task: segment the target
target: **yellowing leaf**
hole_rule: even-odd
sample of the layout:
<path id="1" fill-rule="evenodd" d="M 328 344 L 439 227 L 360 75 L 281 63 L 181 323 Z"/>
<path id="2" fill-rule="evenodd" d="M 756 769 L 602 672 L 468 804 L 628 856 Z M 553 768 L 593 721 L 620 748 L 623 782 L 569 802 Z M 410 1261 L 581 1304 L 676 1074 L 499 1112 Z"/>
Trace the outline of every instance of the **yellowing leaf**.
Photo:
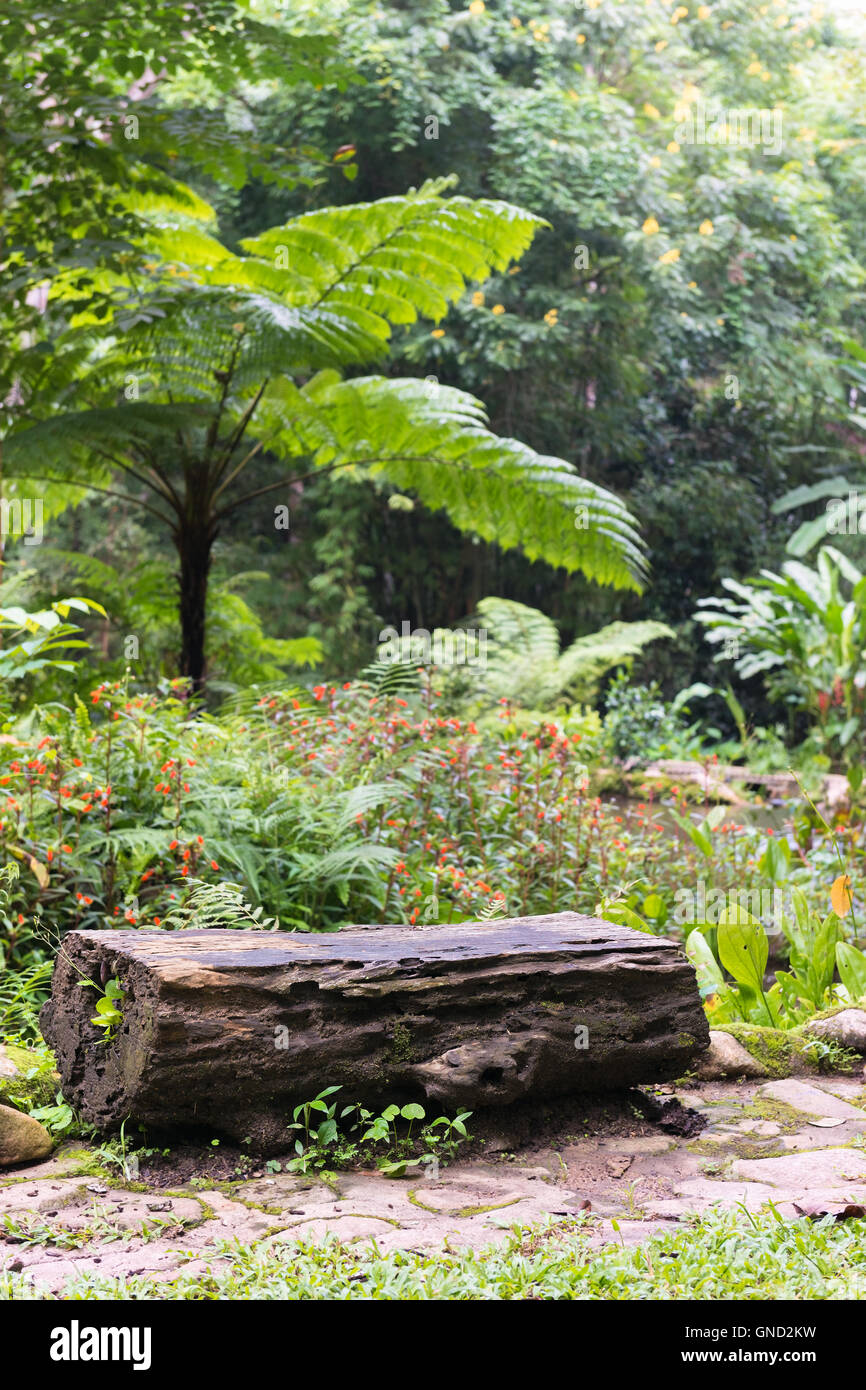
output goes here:
<path id="1" fill-rule="evenodd" d="M 830 895 L 832 909 L 838 917 L 845 917 L 850 911 L 852 906 L 851 879 L 849 875 L 839 875 L 832 884 Z"/>
<path id="2" fill-rule="evenodd" d="M 49 883 L 49 874 L 46 867 L 32 856 L 28 857 L 28 863 L 41 888 L 47 887 Z"/>

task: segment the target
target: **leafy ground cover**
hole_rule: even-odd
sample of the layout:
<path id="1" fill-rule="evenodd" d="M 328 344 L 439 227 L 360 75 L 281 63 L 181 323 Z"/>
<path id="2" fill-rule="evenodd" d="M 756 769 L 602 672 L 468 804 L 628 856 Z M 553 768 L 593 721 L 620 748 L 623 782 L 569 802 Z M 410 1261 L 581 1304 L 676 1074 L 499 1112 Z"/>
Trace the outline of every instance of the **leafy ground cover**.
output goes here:
<path id="1" fill-rule="evenodd" d="M 165 1280 L 132 1276 L 120 1281 L 88 1273 L 67 1286 L 64 1297 L 86 1300 L 141 1299 L 396 1300 L 560 1299 L 565 1300 L 735 1300 L 854 1299 L 866 1297 L 866 1224 L 860 1219 L 841 1224 L 832 1220 L 784 1222 L 771 1211 L 756 1216 L 735 1212 L 709 1215 L 682 1229 L 658 1234 L 637 1247 L 611 1246 L 597 1252 L 575 1219 L 515 1230 L 505 1242 L 476 1252 L 423 1254 L 397 1252 L 383 1257 L 372 1247 L 347 1246 L 334 1238 L 262 1250 L 226 1241 L 212 1259 L 208 1271 Z M 48 1296 L 23 1276 L 0 1275 L 0 1299 L 23 1299 Z"/>

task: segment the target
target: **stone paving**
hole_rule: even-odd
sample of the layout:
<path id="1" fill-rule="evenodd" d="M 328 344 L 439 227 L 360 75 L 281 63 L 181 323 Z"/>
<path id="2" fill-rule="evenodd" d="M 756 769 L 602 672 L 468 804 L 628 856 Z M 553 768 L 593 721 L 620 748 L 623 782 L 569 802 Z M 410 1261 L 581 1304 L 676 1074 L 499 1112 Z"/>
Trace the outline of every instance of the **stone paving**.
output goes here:
<path id="1" fill-rule="evenodd" d="M 692 1083 L 677 1091 L 677 1099 L 706 1116 L 707 1124 L 697 1139 L 677 1139 L 638 1121 L 635 1135 L 605 1138 L 564 1135 L 555 1146 L 461 1160 L 441 1169 L 437 1181 L 417 1174 L 395 1180 L 367 1170 L 342 1173 L 328 1179 L 283 1174 L 209 1186 L 192 1183 L 170 1191 L 93 1175 L 93 1156 L 79 1144 L 67 1144 L 46 1161 L 0 1175 L 0 1269 L 23 1272 L 53 1292 L 84 1269 L 120 1278 L 139 1273 L 167 1280 L 183 1270 L 205 1271 L 218 1241 L 236 1239 L 250 1244 L 319 1241 L 329 1232 L 350 1243 L 374 1240 L 381 1252 L 482 1246 L 505 1238 L 512 1224 L 525 1226 L 592 1212 L 592 1241 L 636 1241 L 715 1205 L 756 1211 L 771 1200 L 784 1218 L 866 1202 L 866 1087 L 863 1079 L 825 1077 L 809 1080 Z"/>

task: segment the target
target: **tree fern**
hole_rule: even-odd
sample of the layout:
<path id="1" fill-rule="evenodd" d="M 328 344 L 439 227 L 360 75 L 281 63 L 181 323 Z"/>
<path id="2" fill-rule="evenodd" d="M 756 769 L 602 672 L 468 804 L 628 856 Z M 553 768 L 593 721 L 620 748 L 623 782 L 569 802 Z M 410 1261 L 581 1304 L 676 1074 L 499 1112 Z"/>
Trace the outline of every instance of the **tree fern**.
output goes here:
<path id="1" fill-rule="evenodd" d="M 244 255 L 233 255 L 212 236 L 204 204 L 150 208 L 150 237 L 155 253 L 152 289 L 116 315 L 124 335 L 93 367 L 87 388 L 107 403 L 19 429 L 6 440 L 4 464 L 11 476 L 100 488 L 146 508 L 169 528 L 178 552 L 182 668 L 198 686 L 204 678 L 206 593 L 211 550 L 222 521 L 239 507 L 321 468 L 341 468 L 372 480 L 383 479 L 447 515 L 457 528 L 612 586 L 641 589 L 647 568 L 635 521 L 621 501 L 560 459 L 543 456 L 516 440 L 499 438 L 489 430 L 481 403 L 465 393 L 433 383 L 372 377 L 342 381 L 337 370 L 385 356 L 392 327 L 425 316 L 437 322 L 469 286 L 523 254 L 541 223 L 530 213 L 505 203 L 446 196 L 450 182 L 440 180 L 402 197 L 309 213 L 243 243 Z M 249 472 L 265 450 L 287 461 L 287 477 L 258 488 Z M 115 401 L 131 378 L 144 399 Z"/>

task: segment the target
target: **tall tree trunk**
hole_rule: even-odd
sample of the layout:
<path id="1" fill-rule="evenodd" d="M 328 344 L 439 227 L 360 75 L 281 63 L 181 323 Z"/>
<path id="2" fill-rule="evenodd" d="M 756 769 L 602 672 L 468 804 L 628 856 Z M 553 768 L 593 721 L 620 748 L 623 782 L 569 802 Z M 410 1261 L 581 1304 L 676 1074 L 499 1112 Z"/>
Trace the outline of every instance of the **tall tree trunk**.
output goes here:
<path id="1" fill-rule="evenodd" d="M 181 674 L 191 678 L 193 693 L 200 693 L 205 683 L 206 606 L 212 547 L 216 534 L 211 522 L 201 517 L 182 520 L 176 539 L 180 565 L 178 578 L 179 586 L 179 611 L 182 641 L 181 652 Z"/>

